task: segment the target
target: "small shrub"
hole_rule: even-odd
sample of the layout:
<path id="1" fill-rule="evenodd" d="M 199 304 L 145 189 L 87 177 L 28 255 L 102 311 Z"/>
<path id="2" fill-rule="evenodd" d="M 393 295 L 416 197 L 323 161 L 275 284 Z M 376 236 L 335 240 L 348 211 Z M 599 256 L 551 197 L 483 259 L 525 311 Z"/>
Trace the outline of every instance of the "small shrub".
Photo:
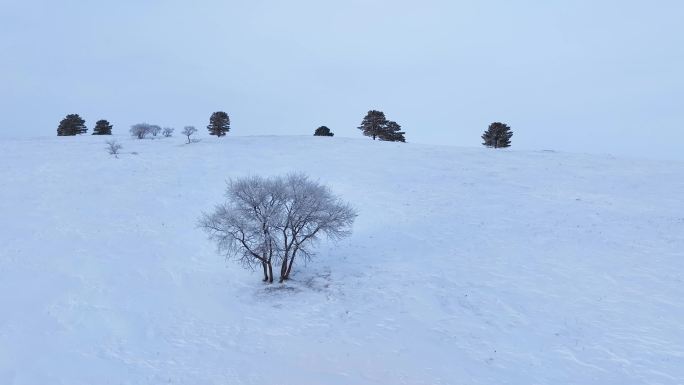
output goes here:
<path id="1" fill-rule="evenodd" d="M 331 137 L 335 135 L 334 134 L 327 126 L 321 126 L 315 130 L 314 136 L 327 136 Z"/>
<path id="2" fill-rule="evenodd" d="M 116 159 L 117 158 L 118 158 L 119 151 L 123 148 L 123 146 L 115 140 L 112 139 L 105 142 L 107 145 L 106 149 L 110 155 L 114 155 Z"/>

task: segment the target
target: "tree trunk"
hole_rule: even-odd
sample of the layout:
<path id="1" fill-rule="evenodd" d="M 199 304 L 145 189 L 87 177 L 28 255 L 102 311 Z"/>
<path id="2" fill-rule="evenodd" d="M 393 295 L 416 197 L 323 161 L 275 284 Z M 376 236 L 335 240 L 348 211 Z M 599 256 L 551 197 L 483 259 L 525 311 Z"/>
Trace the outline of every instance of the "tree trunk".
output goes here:
<path id="1" fill-rule="evenodd" d="M 281 267 L 279 283 L 283 283 L 283 282 L 286 278 L 286 274 L 288 265 L 288 261 L 289 259 L 287 253 L 288 252 L 286 252 L 283 258 L 283 261 Z"/>
<path id="2" fill-rule="evenodd" d="M 264 277 L 263 281 L 266 282 L 268 281 L 268 276 L 267 267 L 266 263 L 262 262 L 263 271 L 264 275 Z"/>
<path id="3" fill-rule="evenodd" d="M 290 259 L 290 261 L 285 274 L 284 276 L 284 280 L 290 279 L 289 278 L 289 277 L 292 267 L 294 260 L 294 253 L 293 255 Z"/>
<path id="4" fill-rule="evenodd" d="M 268 267 L 268 282 L 271 283 L 273 282 L 273 276 L 272 265 L 270 261 L 267 263 Z"/>

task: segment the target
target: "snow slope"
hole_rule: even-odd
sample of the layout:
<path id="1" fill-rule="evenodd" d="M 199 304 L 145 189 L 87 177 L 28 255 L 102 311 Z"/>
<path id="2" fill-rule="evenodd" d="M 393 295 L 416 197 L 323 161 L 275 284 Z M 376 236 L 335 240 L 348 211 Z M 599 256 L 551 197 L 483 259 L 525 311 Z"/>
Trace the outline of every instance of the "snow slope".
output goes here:
<path id="1" fill-rule="evenodd" d="M 181 138 L 137 141 L 120 137 L 125 149 L 119 160 L 105 153 L 103 137 L 83 137 L 0 141 L 0 351 L 0 385 L 163 384 L 684 384 L 684 164 L 548 152 L 528 152 L 373 142 L 368 139 L 296 137 L 244 137 L 208 138 L 186 146 Z M 321 243 L 317 259 L 306 267 L 299 265 L 293 282 L 265 287 L 259 275 L 223 259 L 195 225 L 200 214 L 222 200 L 226 178 L 250 174 L 271 175 L 303 170 L 330 186 L 359 210 L 353 236 L 337 244 Z"/>

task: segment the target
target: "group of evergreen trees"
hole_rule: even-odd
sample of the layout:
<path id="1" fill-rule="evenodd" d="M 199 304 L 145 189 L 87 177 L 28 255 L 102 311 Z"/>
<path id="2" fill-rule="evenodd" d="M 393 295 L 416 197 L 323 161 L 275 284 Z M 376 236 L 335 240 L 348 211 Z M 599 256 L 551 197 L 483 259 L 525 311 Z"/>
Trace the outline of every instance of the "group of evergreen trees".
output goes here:
<path id="1" fill-rule="evenodd" d="M 371 137 L 375 140 L 378 139 L 382 141 L 404 142 L 406 141 L 404 136 L 405 132 L 401 131 L 401 126 L 396 122 L 387 120 L 383 112 L 371 109 L 363 119 L 361 125 L 357 128 L 363 131 L 363 135 Z M 321 126 L 314 131 L 314 136 L 334 136 L 334 133 L 326 126 Z"/>
<path id="2" fill-rule="evenodd" d="M 378 139 L 382 141 L 405 142 L 405 138 L 404 136 L 405 132 L 401 131 L 401 126 L 396 122 L 387 120 L 383 111 L 371 110 L 367 114 L 363 119 L 360 126 L 357 128 L 362 131 L 364 136 L 369 136 L 374 140 Z"/>
<path id="3" fill-rule="evenodd" d="M 78 114 L 70 114 L 61 120 L 57 129 L 57 136 L 73 136 L 83 134 L 85 134 L 88 130 L 85 124 L 85 120 L 81 118 Z M 112 125 L 106 120 L 98 120 L 93 130 L 93 135 L 111 135 Z"/>
<path id="4" fill-rule="evenodd" d="M 363 132 L 363 135 L 370 137 L 374 140 L 378 139 L 382 141 L 405 142 L 405 132 L 401 131 L 401 127 L 398 123 L 388 120 L 382 111 L 372 110 L 366 114 L 358 128 Z M 500 122 L 493 122 L 482 135 L 483 145 L 494 148 L 503 148 L 510 147 L 513 133 L 508 125 Z M 314 136 L 332 136 L 334 135 L 327 126 L 321 126 L 315 130 Z"/>

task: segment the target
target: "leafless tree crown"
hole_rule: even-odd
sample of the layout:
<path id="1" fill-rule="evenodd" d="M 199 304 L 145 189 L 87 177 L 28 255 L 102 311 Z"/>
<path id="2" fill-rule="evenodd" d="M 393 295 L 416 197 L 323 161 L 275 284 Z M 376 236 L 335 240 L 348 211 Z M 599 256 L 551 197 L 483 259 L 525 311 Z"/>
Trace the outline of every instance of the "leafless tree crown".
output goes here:
<path id="1" fill-rule="evenodd" d="M 289 279 L 295 259 L 309 260 L 313 255 L 313 247 L 322 235 L 334 240 L 350 235 L 352 225 L 357 214 L 351 206 L 332 194 L 329 188 L 313 180 L 303 174 L 290 174 L 284 177 L 265 178 L 256 176 L 231 180 L 226 192 L 226 203 L 216 206 L 214 213 L 204 214 L 200 221 L 200 225 L 218 245 L 219 252 L 236 259 L 245 266 L 250 268 L 263 267 L 264 281 L 273 283 L 273 264 L 280 265 L 280 282 Z"/>
<path id="2" fill-rule="evenodd" d="M 162 130 L 162 129 L 160 126 L 156 125 L 151 125 L 150 128 L 150 133 L 154 136 L 156 137 Z"/>
<path id="3" fill-rule="evenodd" d="M 149 134 L 153 131 L 155 126 L 145 123 L 139 123 L 132 126 L 131 127 L 130 131 L 129 131 L 131 135 L 139 139 L 143 139 Z"/>
<path id="4" fill-rule="evenodd" d="M 123 146 L 115 140 L 108 140 L 105 142 L 107 145 L 106 149 L 110 155 L 114 155 L 117 159 L 118 157 L 119 151 L 121 150 Z"/>
<path id="5" fill-rule="evenodd" d="M 188 142 L 186 143 L 191 143 L 191 136 L 197 132 L 197 129 L 193 126 L 185 126 L 181 134 L 187 137 Z"/>

